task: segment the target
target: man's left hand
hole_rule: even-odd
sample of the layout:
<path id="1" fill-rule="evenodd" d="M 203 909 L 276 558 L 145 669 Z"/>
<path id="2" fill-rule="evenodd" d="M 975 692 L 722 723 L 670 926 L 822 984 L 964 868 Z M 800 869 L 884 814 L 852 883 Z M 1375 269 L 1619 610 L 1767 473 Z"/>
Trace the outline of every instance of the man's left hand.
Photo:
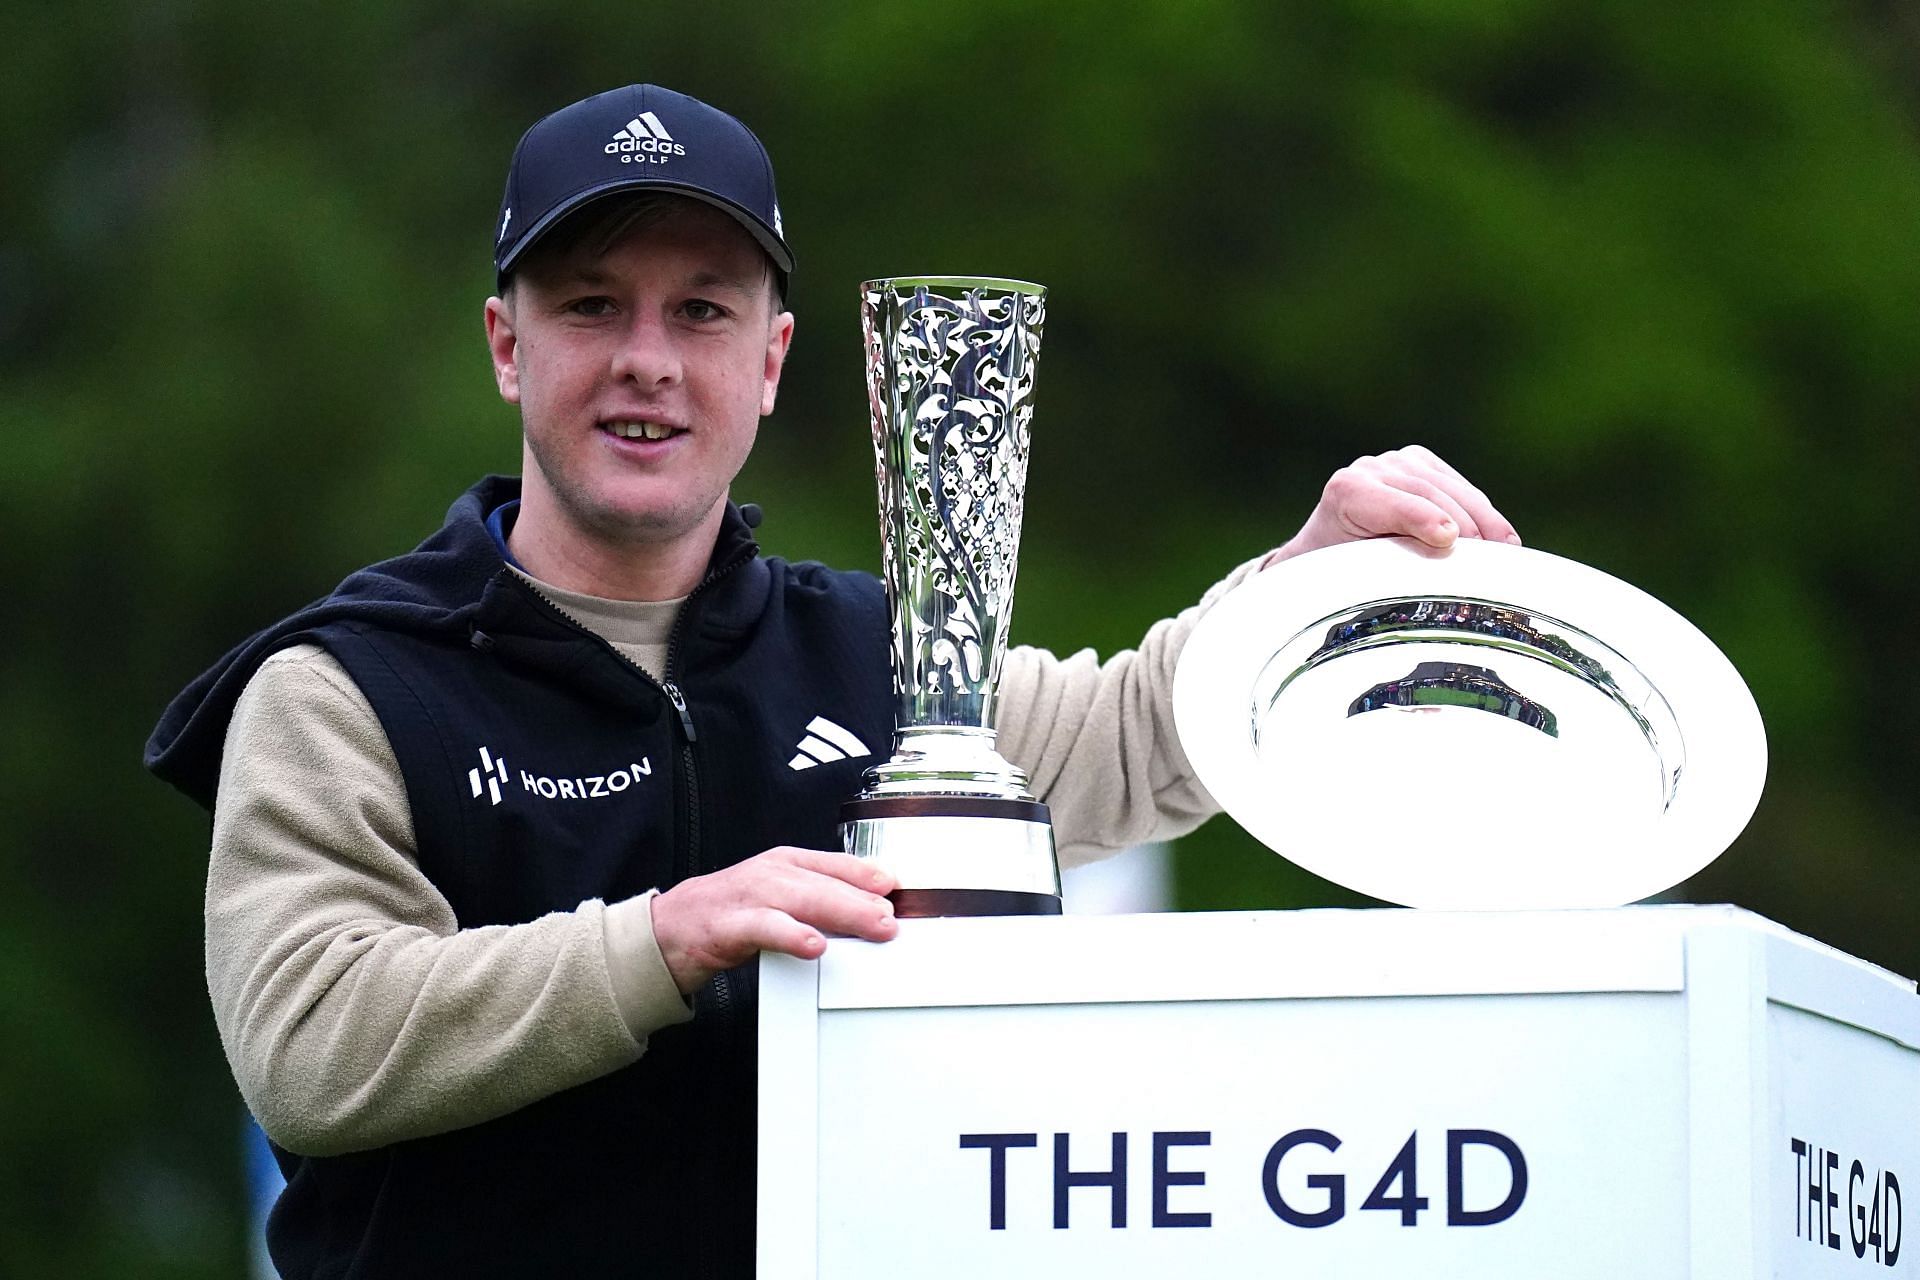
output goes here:
<path id="1" fill-rule="evenodd" d="M 1264 567 L 1306 552 L 1346 542 L 1385 536 L 1413 537 L 1437 549 L 1446 549 L 1460 536 L 1520 544 L 1520 536 L 1478 488 L 1425 446 L 1412 445 L 1375 456 L 1363 457 L 1335 472 L 1326 485 L 1320 500 L 1299 533 L 1267 558 Z"/>

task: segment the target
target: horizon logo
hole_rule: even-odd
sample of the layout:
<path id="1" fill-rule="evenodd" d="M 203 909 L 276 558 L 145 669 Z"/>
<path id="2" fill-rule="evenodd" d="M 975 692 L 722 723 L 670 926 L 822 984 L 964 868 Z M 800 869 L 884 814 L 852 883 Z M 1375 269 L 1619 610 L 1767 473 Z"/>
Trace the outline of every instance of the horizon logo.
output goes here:
<path id="1" fill-rule="evenodd" d="M 798 751 L 788 763 L 790 768 L 797 771 L 818 765 L 872 754 L 871 750 L 849 731 L 824 717 L 817 716 L 806 726 L 806 731 L 798 745 Z"/>
<path id="2" fill-rule="evenodd" d="M 639 762 L 628 764 L 606 774 L 559 778 L 536 775 L 524 769 L 518 770 L 518 782 L 525 792 L 544 799 L 585 800 L 619 795 L 653 773 L 650 757 L 643 757 Z M 483 746 L 478 749 L 482 766 L 468 770 L 471 794 L 476 800 L 485 794 L 493 806 L 503 801 L 503 788 L 513 785 L 504 756 L 496 756 Z"/>
<path id="3" fill-rule="evenodd" d="M 484 776 L 491 805 L 498 805 L 502 801 L 501 786 L 509 781 L 504 757 L 495 759 L 485 746 L 478 749 L 482 766 L 468 770 L 472 797 L 478 799 L 482 793 L 482 780 Z"/>
<path id="4" fill-rule="evenodd" d="M 619 156 L 622 163 L 664 164 L 674 156 L 685 156 L 685 147 L 678 144 L 653 112 L 644 112 L 629 121 L 604 148 L 606 154 Z"/>

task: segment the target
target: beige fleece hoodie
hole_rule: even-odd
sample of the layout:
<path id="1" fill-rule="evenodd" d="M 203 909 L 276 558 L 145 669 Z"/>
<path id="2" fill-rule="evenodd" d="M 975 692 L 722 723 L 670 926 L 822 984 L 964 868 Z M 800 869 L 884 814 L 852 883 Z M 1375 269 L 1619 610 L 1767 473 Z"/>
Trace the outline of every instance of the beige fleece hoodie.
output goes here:
<path id="1" fill-rule="evenodd" d="M 315 646 L 294 646 L 268 658 L 245 689 L 229 725 L 220 775 L 206 899 L 207 978 L 223 1046 L 246 1101 L 273 1140 L 293 1151 L 320 1156 L 355 1151 L 479 1123 L 628 1064 L 643 1054 L 649 1035 L 691 1017 L 652 936 L 649 893 L 609 904 L 596 900 L 519 925 L 459 929 L 450 905 L 416 865 L 413 825 L 397 761 L 370 704 L 337 662 Z M 998 745 L 1052 807 L 1062 866 L 1190 830 L 1218 809 L 1193 776 L 1174 732 L 1170 685 L 1180 651 L 1197 618 L 1216 598 L 1258 569 L 1258 559 L 1241 566 L 1194 607 L 1151 628 L 1140 646 L 1101 663 L 1089 649 L 1064 659 L 1028 646 L 1010 650 L 1001 689 Z M 659 671 L 678 604 L 601 601 L 540 583 L 542 592 L 645 669 Z"/>

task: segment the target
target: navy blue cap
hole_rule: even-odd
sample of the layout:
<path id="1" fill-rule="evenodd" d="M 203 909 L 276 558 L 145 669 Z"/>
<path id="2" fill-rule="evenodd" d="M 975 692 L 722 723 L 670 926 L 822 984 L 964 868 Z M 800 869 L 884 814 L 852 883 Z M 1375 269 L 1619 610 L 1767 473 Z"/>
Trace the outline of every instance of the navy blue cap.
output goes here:
<path id="1" fill-rule="evenodd" d="M 523 135 L 514 152 L 504 193 L 494 258 L 502 282 L 527 250 L 572 212 L 603 196 L 638 190 L 660 190 L 703 201 L 731 215 L 753 236 L 776 266 L 783 295 L 794 260 L 785 242 L 770 158 L 758 138 L 737 119 L 695 99 L 655 85 L 632 85 L 586 98 L 542 118 Z"/>

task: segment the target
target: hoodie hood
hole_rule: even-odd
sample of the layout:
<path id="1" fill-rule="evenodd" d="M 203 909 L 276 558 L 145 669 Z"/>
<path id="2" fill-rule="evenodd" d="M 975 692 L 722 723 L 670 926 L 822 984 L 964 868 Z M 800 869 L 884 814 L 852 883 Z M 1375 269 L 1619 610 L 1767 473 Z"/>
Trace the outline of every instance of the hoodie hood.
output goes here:
<path id="1" fill-rule="evenodd" d="M 188 685 L 169 704 L 145 745 L 144 762 L 149 770 L 208 809 L 212 809 L 227 727 L 237 700 L 258 667 L 272 653 L 297 644 L 322 642 L 321 630 L 344 623 L 403 632 L 467 644 L 485 613 L 492 587 L 515 580 L 486 524 L 494 509 L 521 496 L 519 478 L 489 475 L 464 493 L 451 505 L 442 528 L 412 551 L 354 572 L 326 597 L 244 640 Z M 730 502 L 708 570 L 755 550 L 750 528 Z"/>

